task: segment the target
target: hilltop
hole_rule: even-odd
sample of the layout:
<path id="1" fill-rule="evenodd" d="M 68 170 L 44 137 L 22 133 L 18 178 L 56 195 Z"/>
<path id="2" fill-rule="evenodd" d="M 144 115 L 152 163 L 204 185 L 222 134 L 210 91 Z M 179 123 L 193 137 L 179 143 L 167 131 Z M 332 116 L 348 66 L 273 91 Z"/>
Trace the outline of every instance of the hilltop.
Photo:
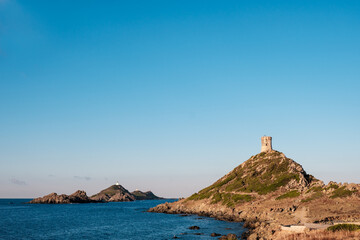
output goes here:
<path id="1" fill-rule="evenodd" d="M 92 200 L 94 200 L 106 202 L 113 202 L 128 201 L 132 201 L 136 200 L 134 196 L 126 189 L 123 186 L 119 185 L 113 185 L 109 187 L 92 196 L 91 197 Z"/>
<path id="2" fill-rule="evenodd" d="M 249 239 L 256 239 L 261 237 L 265 239 L 276 239 L 282 225 L 320 223 L 331 223 L 335 221 L 360 221 L 360 186 L 356 184 L 339 184 L 332 181 L 327 185 L 313 176 L 306 173 L 302 166 L 280 152 L 272 150 L 263 152 L 251 157 L 214 183 L 189 197 L 173 203 L 164 203 L 148 211 L 155 212 L 199 214 L 224 220 L 245 221 L 245 226 L 251 229 Z"/>

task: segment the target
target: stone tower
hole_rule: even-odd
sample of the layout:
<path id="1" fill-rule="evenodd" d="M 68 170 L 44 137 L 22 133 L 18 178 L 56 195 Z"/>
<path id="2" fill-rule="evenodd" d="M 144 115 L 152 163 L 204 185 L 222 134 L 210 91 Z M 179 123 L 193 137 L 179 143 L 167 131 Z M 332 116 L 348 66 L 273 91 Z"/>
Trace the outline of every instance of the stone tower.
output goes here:
<path id="1" fill-rule="evenodd" d="M 261 138 L 261 152 L 268 152 L 272 151 L 272 137 L 268 136 L 264 136 L 262 137 Z"/>

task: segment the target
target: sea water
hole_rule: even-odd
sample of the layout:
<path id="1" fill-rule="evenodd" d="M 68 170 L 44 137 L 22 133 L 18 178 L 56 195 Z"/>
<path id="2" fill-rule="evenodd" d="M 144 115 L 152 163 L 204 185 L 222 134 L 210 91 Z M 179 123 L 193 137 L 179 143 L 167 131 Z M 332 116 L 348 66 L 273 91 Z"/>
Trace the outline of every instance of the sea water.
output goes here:
<path id="1" fill-rule="evenodd" d="M 214 232 L 224 235 L 229 233 L 233 233 L 239 236 L 245 231 L 242 223 L 221 221 L 206 217 L 201 217 L 194 215 L 177 215 L 145 212 L 146 210 L 157 205 L 167 201 L 170 202 L 175 200 L 149 200 L 129 202 L 77 204 L 24 204 L 32 199 L 0 199 L 0 239 L 103 239 L 132 239 L 136 240 L 145 239 L 155 240 L 164 239 L 171 239 L 175 236 L 181 239 L 218 239 L 209 235 Z M 189 227 L 194 225 L 199 226 L 200 230 L 190 230 Z"/>

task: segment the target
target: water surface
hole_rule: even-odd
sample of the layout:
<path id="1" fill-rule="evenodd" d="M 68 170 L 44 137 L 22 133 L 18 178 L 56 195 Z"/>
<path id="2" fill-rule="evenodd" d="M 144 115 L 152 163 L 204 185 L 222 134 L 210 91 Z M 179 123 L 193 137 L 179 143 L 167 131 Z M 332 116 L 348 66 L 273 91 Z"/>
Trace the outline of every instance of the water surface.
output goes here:
<path id="1" fill-rule="evenodd" d="M 175 234 L 180 239 L 218 239 L 210 236 L 213 231 L 222 234 L 234 233 L 240 236 L 244 230 L 242 223 L 229 222 L 221 221 L 210 218 L 193 215 L 186 216 L 157 213 L 149 213 L 145 210 L 167 201 L 169 202 L 175 200 L 150 200 L 130 202 L 106 203 L 74 204 L 23 204 L 32 199 L 0 199 L 0 239 L 116 239 L 132 239 L 136 240 L 145 239 L 155 240 L 164 239 L 172 239 Z M 199 226 L 200 230 L 190 230 L 187 228 L 194 225 Z M 198 233 L 203 235 L 194 235 Z"/>

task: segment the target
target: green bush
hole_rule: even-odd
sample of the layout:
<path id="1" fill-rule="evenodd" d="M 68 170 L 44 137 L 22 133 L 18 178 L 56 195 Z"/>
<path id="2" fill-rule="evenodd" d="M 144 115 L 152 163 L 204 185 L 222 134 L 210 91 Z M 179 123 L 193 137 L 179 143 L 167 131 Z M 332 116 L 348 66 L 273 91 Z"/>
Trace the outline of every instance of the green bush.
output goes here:
<path id="1" fill-rule="evenodd" d="M 220 202 L 222 199 L 222 194 L 220 193 L 215 193 L 212 197 L 212 202 L 210 202 L 214 204 Z"/>
<path id="2" fill-rule="evenodd" d="M 331 197 L 331 198 L 335 198 L 339 197 L 341 198 L 345 197 L 350 196 L 355 192 L 356 192 L 356 190 L 354 191 L 349 190 L 344 188 L 346 187 L 343 187 L 339 188 L 335 190 L 334 191 L 332 196 Z"/>
<path id="3" fill-rule="evenodd" d="M 232 196 L 232 200 L 235 202 L 248 202 L 252 200 L 254 198 L 250 195 L 235 194 Z"/>
<path id="4" fill-rule="evenodd" d="M 322 197 L 323 195 L 323 193 L 321 192 L 316 192 L 314 193 L 308 198 L 301 200 L 301 202 L 308 202 Z"/>
<path id="5" fill-rule="evenodd" d="M 316 187 L 313 187 L 309 189 L 306 193 L 313 192 L 320 192 L 324 189 L 320 186 Z"/>
<path id="6" fill-rule="evenodd" d="M 287 198 L 291 198 L 298 197 L 300 194 L 301 193 L 296 190 L 294 190 L 289 192 L 288 192 L 276 198 L 276 200 L 279 200 Z"/>
<path id="7" fill-rule="evenodd" d="M 339 186 L 335 184 L 331 184 L 330 186 L 326 188 L 327 190 L 330 189 L 338 189 L 339 187 Z"/>
<path id="8" fill-rule="evenodd" d="M 360 225 L 352 224 L 336 224 L 338 225 L 331 226 L 327 228 L 329 230 L 334 232 L 337 231 L 355 231 L 360 230 Z"/>

